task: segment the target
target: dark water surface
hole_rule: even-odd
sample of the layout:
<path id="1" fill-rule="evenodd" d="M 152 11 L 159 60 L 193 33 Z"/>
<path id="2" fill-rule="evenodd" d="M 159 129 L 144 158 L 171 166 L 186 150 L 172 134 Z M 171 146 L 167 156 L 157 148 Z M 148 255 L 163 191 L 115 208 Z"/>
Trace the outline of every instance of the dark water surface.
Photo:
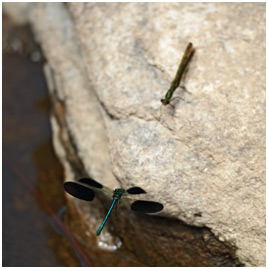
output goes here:
<path id="1" fill-rule="evenodd" d="M 50 105 L 49 98 L 41 63 L 34 63 L 29 58 L 14 54 L 7 53 L 3 51 L 3 65 L 2 120 L 2 216 L 2 266 L 81 266 L 70 244 L 52 228 L 53 221 L 52 214 L 57 212 L 65 203 L 63 188 L 63 170 L 54 153 L 52 143 L 52 133 L 49 118 Z M 3 33 L 5 29 L 3 25 Z"/>

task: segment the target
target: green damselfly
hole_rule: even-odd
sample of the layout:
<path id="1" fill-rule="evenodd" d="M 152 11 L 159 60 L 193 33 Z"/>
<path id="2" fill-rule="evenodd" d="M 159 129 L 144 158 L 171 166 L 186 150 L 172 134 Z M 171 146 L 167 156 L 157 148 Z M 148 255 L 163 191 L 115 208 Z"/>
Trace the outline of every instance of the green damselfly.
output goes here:
<path id="1" fill-rule="evenodd" d="M 129 197 L 126 195 L 134 195 L 147 193 L 140 187 L 132 187 L 126 190 L 120 188 L 113 190 L 109 188 L 104 186 L 96 181 L 90 178 L 81 178 L 78 182 L 74 182 L 70 181 L 64 183 L 64 188 L 66 192 L 73 196 L 82 200 L 91 201 L 96 197 L 96 193 L 102 193 L 106 196 L 112 199 L 112 203 L 108 212 L 97 232 L 97 236 L 99 236 L 113 208 L 121 201 L 124 206 L 133 211 L 146 214 L 149 213 L 155 213 L 160 211 L 163 209 L 163 205 L 157 202 L 140 200 L 136 200 Z"/>
<path id="2" fill-rule="evenodd" d="M 194 49 L 192 43 L 189 43 L 185 51 L 181 62 L 178 69 L 175 77 L 171 84 L 169 89 L 167 93 L 166 94 L 164 99 L 161 99 L 162 104 L 165 105 L 169 104 L 171 100 L 172 100 L 175 98 L 171 99 L 175 91 L 179 86 L 184 72 L 195 50 Z M 174 97 L 177 98 L 181 98 L 179 97 Z"/>

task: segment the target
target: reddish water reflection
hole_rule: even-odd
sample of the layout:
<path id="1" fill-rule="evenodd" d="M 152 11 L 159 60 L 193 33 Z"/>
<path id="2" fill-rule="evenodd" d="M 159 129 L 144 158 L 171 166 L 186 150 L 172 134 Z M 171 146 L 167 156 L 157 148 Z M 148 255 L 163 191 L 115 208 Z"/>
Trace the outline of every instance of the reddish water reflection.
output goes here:
<path id="1" fill-rule="evenodd" d="M 63 171 L 54 153 L 52 145 L 52 136 L 49 118 L 49 102 L 48 93 L 42 69 L 42 64 L 32 62 L 29 58 L 16 54 L 10 54 L 9 50 L 3 50 L 3 89 L 2 98 L 3 138 L 2 142 L 3 148 L 2 174 L 3 180 L 3 250 L 3 266 L 81 266 L 70 243 L 53 229 L 51 223 L 53 224 L 52 212 L 57 212 L 65 203 L 62 185 L 63 181 Z M 6 29 L 5 25 L 9 25 L 4 17 L 3 22 L 3 36 Z M 46 206 L 52 210 L 48 212 Z M 11 33 L 16 35 L 15 30 Z"/>

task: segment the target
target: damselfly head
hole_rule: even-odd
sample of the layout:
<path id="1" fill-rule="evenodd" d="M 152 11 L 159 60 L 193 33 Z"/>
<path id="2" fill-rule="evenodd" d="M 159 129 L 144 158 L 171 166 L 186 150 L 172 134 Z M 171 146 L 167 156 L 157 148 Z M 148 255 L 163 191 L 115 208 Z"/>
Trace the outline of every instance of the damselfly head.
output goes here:
<path id="1" fill-rule="evenodd" d="M 124 192 L 125 194 L 126 190 L 119 188 L 118 188 L 114 190 L 114 195 L 120 195 L 121 196 Z"/>
<path id="2" fill-rule="evenodd" d="M 169 104 L 169 100 L 167 99 L 161 99 L 161 103 L 164 105 L 165 105 Z"/>

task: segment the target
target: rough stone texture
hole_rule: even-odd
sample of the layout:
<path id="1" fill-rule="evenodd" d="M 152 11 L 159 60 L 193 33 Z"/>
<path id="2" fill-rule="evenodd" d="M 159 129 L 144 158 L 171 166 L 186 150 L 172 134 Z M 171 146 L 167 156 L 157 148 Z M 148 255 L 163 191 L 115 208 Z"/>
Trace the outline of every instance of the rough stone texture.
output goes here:
<path id="1" fill-rule="evenodd" d="M 73 3 L 68 5 L 49 3 L 35 5 L 31 10 L 29 18 L 48 61 L 47 75 L 51 78 L 51 91 L 55 101 L 54 130 L 61 129 L 61 133 L 55 143 L 65 165 L 68 180 L 72 180 L 80 173 L 85 173 L 113 188 L 119 185 L 126 188 L 137 185 L 149 191 L 147 198 L 162 202 L 165 207 L 162 216 L 178 219 L 189 225 L 209 228 L 218 239 L 237 249 L 236 254 L 240 262 L 248 266 L 265 266 L 265 98 L 265 3 Z M 173 221 L 159 217 L 134 216 L 122 210 L 120 224 L 112 218 L 108 227 L 123 240 L 123 247 L 132 253 L 137 264 L 164 265 L 171 259 L 169 266 L 181 265 L 188 266 L 201 265 L 205 266 L 230 265 L 234 264 L 203 259 L 199 257 L 191 263 L 182 252 L 192 255 L 184 247 L 185 240 L 178 240 L 182 230 Z M 196 51 L 184 81 L 187 91 L 177 89 L 175 95 L 183 97 L 185 101 L 178 99 L 174 102 L 175 108 L 162 106 L 160 100 L 165 94 L 173 78 L 185 48 L 189 40 L 194 44 Z M 84 219 L 90 227 L 88 232 L 92 238 L 104 214 L 99 203 L 91 207 L 72 199 L 76 206 L 72 211 L 89 212 Z M 119 241 L 110 235 L 106 227 L 101 240 L 118 248 Z M 223 249 L 218 241 L 215 248 Z M 59 116 L 64 109 L 62 123 Z M 156 240 L 160 250 L 154 249 Z M 169 226 L 164 224 L 167 220 L 171 230 L 167 232 Z M 232 248 L 227 248 L 227 253 L 232 253 Z M 147 248 L 156 252 L 146 253 Z M 193 237 L 191 247 L 197 238 Z M 205 228 L 195 228 L 203 232 Z M 136 233 L 130 238 L 134 228 Z M 163 238 L 161 242 L 161 226 Z"/>

